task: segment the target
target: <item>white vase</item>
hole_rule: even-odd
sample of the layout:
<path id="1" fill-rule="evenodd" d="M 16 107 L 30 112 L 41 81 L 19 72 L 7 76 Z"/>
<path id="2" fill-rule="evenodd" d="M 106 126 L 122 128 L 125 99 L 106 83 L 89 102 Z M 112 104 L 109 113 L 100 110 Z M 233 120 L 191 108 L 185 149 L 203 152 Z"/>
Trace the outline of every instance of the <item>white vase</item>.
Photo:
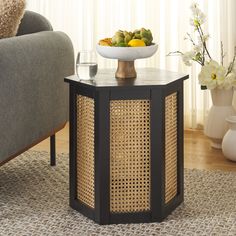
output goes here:
<path id="1" fill-rule="evenodd" d="M 226 122 L 227 121 L 229 125 L 229 129 L 225 135 L 222 142 L 222 149 L 224 156 L 230 160 L 235 161 L 236 161 L 236 116 L 231 116 L 227 118 L 226 117 Z"/>
<path id="2" fill-rule="evenodd" d="M 210 138 L 211 140 L 211 146 L 214 148 L 221 149 L 222 145 L 222 140 L 224 136 L 228 129 L 228 127 L 227 123 L 225 119 L 228 117 L 236 114 L 236 112 L 232 104 L 234 90 L 232 89 L 227 90 L 223 89 L 214 89 L 212 90 L 211 91 L 211 95 L 213 104 L 211 108 L 210 109 L 209 113 L 204 129 L 204 134 Z"/>

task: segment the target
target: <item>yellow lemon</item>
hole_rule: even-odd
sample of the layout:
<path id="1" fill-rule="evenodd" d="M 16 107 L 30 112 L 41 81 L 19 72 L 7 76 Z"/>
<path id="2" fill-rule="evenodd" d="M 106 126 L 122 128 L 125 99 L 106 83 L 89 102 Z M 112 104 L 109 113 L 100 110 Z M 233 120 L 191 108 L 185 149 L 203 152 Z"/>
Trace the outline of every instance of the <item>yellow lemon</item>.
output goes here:
<path id="1" fill-rule="evenodd" d="M 130 47 L 142 47 L 146 46 L 145 42 L 143 40 L 139 39 L 133 39 L 129 41 L 128 44 Z"/>

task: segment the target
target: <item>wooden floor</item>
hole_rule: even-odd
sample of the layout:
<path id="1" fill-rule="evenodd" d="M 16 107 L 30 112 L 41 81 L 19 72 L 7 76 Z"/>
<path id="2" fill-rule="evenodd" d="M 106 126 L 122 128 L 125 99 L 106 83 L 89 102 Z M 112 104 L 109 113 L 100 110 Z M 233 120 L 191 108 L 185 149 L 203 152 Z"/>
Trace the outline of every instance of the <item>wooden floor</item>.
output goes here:
<path id="1" fill-rule="evenodd" d="M 184 146 L 185 153 L 184 157 L 185 161 L 185 168 L 193 169 L 194 168 L 198 169 L 213 170 L 236 171 L 236 163 L 227 160 L 223 155 L 221 150 L 214 149 L 210 147 L 210 141 L 204 136 L 202 131 L 198 131 L 186 130 L 185 133 L 184 143 L 185 147 Z M 65 128 L 61 131 L 57 133 L 56 138 L 56 149 L 58 153 L 63 152 L 69 153 L 69 125 L 67 124 Z M 45 150 L 49 151 L 50 144 L 48 139 L 31 148 L 34 150 Z"/>
<path id="2" fill-rule="evenodd" d="M 184 136 L 185 134 L 184 142 L 185 148 L 184 146 L 185 154 L 185 167 L 191 169 L 195 168 L 198 169 L 213 170 L 236 171 L 236 162 L 233 162 L 226 159 L 222 153 L 222 150 L 211 148 L 209 139 L 204 135 L 202 131 L 196 131 L 186 130 Z"/>

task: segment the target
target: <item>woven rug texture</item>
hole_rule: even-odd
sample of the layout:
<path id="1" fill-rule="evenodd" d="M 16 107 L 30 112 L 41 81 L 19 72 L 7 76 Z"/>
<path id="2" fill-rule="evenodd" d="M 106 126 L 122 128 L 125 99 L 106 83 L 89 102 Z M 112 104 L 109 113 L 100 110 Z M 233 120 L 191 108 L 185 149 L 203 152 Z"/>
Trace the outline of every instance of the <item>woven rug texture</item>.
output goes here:
<path id="1" fill-rule="evenodd" d="M 68 160 L 68 154 L 57 154 L 57 167 L 49 167 L 49 153 L 45 152 L 32 151 L 28 151 L 8 163 L 0 167 L 0 236 L 26 236 L 31 235 L 35 236 L 39 235 L 72 236 L 93 236 L 97 235 L 112 236 L 149 236 L 153 235 L 168 236 L 196 235 L 205 236 L 236 236 L 236 173 L 232 172 L 189 170 L 185 170 L 185 200 L 168 218 L 161 223 L 127 224 L 112 225 L 100 226 L 69 207 Z"/>

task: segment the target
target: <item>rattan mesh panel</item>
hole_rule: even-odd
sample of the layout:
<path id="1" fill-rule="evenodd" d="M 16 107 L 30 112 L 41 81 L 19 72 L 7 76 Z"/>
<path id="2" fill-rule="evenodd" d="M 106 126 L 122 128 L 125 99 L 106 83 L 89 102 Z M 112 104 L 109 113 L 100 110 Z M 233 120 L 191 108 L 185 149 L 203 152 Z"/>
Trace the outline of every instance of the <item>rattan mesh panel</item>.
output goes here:
<path id="1" fill-rule="evenodd" d="M 110 211 L 115 213 L 130 212 L 137 212 L 150 210 L 150 104 L 149 100 L 114 100 L 110 102 Z"/>
<path id="2" fill-rule="evenodd" d="M 85 96 L 77 95 L 77 198 L 84 203 L 94 209 L 95 202 L 94 204 L 94 100 Z"/>
<path id="3" fill-rule="evenodd" d="M 173 199 L 176 196 L 177 192 L 177 93 L 173 93 L 165 98 L 165 203 L 167 203 Z"/>

